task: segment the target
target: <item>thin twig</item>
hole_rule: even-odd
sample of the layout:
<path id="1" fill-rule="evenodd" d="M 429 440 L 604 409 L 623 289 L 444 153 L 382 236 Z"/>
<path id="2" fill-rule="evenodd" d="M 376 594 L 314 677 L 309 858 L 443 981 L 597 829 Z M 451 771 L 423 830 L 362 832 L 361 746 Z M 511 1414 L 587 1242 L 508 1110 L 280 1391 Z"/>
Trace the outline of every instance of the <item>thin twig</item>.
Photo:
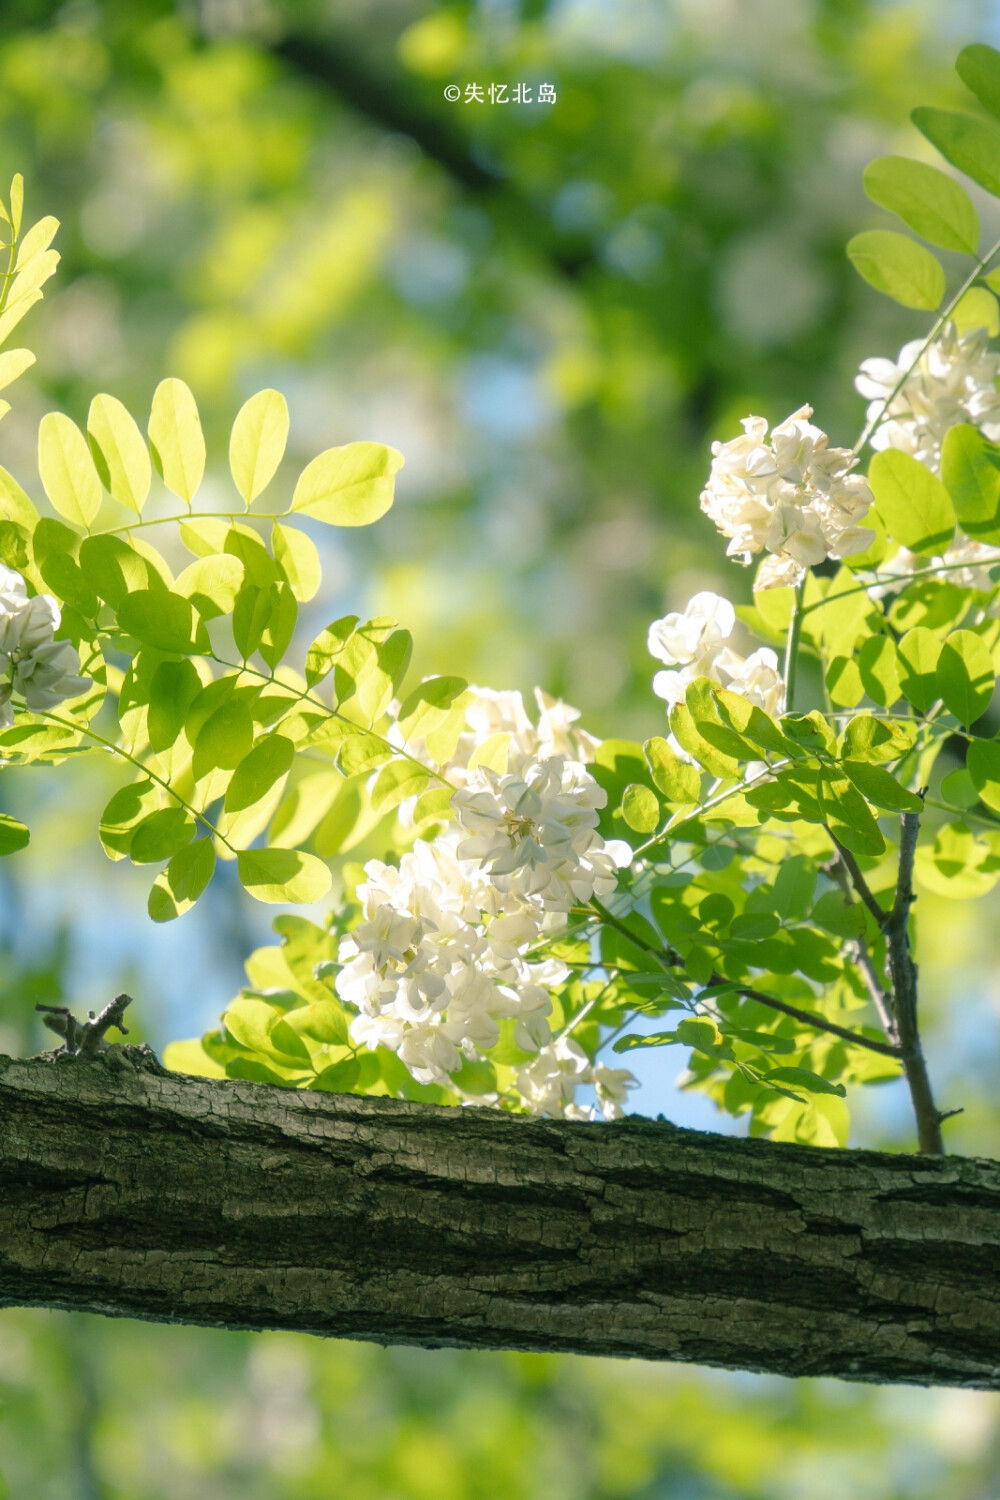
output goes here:
<path id="1" fill-rule="evenodd" d="M 917 967 L 912 958 L 909 941 L 910 909 L 914 901 L 913 878 L 915 856 L 920 824 L 920 813 L 904 811 L 901 815 L 901 829 L 897 886 L 893 906 L 884 928 L 888 950 L 888 962 L 892 980 L 901 1056 L 917 1122 L 920 1151 L 932 1154 L 944 1154 L 940 1112 L 936 1109 L 920 1040 L 917 1016 Z"/>
<path id="2" fill-rule="evenodd" d="M 857 894 L 874 918 L 880 929 L 884 928 L 890 913 L 884 909 L 873 894 L 853 853 L 843 845 L 827 824 L 826 830 L 836 849 L 839 859 L 834 864 L 834 871 L 838 862 L 844 867 Z"/>
<path id="3" fill-rule="evenodd" d="M 707 986 L 732 985 L 734 992 L 745 998 L 753 1000 L 799 1021 L 815 1029 L 832 1034 L 849 1043 L 886 1056 L 897 1058 L 901 1056 L 900 1049 L 890 1043 L 882 1043 L 752 988 L 735 983 L 713 971 Z M 683 967 L 683 958 L 673 950 L 657 950 L 612 913 L 596 898 L 592 898 L 591 904 L 603 921 L 624 935 L 636 946 L 656 958 L 664 969 Z"/>

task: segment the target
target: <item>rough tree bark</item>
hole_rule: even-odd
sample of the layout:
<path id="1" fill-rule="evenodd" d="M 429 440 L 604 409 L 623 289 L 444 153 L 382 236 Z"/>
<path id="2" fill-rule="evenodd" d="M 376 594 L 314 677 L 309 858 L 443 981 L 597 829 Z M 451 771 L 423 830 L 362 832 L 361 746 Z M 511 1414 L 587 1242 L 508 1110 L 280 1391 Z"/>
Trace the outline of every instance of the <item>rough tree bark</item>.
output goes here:
<path id="1" fill-rule="evenodd" d="M 113 1048 L 95 1059 L 0 1060 L 0 1305 L 33 1304 L 234 1328 L 282 1328 L 385 1342 L 564 1351 L 693 1362 L 785 1374 L 1000 1388 L 1000 1164 L 987 1161 L 823 1150 L 698 1133 L 634 1117 L 613 1125 L 587 1125 L 182 1077 L 146 1070 L 133 1048 Z"/>

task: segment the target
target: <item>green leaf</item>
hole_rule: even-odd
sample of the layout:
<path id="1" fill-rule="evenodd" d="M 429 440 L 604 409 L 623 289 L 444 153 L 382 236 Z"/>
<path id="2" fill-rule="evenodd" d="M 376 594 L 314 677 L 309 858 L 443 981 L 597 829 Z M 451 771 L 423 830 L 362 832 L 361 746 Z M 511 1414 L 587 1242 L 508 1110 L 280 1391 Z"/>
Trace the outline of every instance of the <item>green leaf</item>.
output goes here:
<path id="1" fill-rule="evenodd" d="M 1000 196 L 1000 131 L 991 125 L 970 116 L 929 107 L 919 107 L 912 112 L 911 119 L 916 126 L 950 163 L 995 196 Z"/>
<path id="2" fill-rule="evenodd" d="M 196 782 L 215 769 L 234 770 L 250 752 L 253 738 L 253 720 L 249 709 L 243 701 L 231 698 L 212 713 L 200 729 L 194 743 L 193 774 Z"/>
<path id="3" fill-rule="evenodd" d="M 853 657 L 837 656 L 831 662 L 825 676 L 826 683 L 832 704 L 836 707 L 853 708 L 860 702 L 865 690 L 858 664 Z"/>
<path id="4" fill-rule="evenodd" d="M 978 216 L 970 198 L 961 185 L 935 167 L 904 157 L 890 155 L 876 159 L 867 166 L 864 173 L 864 189 L 871 200 L 899 217 L 923 238 L 944 249 L 976 254 L 979 236 Z"/>
<path id="5" fill-rule="evenodd" d="M 154 462 L 167 488 L 190 506 L 203 478 L 206 456 L 205 442 L 195 399 L 188 386 L 176 377 L 161 381 L 154 393 L 148 431 Z"/>
<path id="6" fill-rule="evenodd" d="M 148 778 L 144 777 L 119 789 L 109 800 L 100 818 L 99 833 L 105 852 L 111 860 L 119 860 L 128 854 L 135 828 L 148 814 L 163 805 L 166 795 L 161 787 Z"/>
<path id="7" fill-rule="evenodd" d="M 293 637 L 298 615 L 297 603 L 288 583 L 277 582 L 270 585 L 266 596 L 269 606 L 258 649 L 261 656 L 272 670 L 278 666 Z"/>
<path id="8" fill-rule="evenodd" d="M 885 841 L 876 821 L 864 797 L 847 777 L 835 774 L 817 775 L 817 793 L 821 808 L 820 821 L 825 822 L 837 839 L 855 854 L 877 856 L 885 851 Z"/>
<path id="9" fill-rule="evenodd" d="M 331 871 L 322 860 L 300 851 L 270 848 L 240 851 L 237 860 L 239 878 L 247 892 L 257 900 L 268 903 L 311 903 L 319 900 L 328 893 L 332 883 Z"/>
<path id="10" fill-rule="evenodd" d="M 324 523 L 347 527 L 355 527 L 371 524 L 387 512 L 393 501 L 395 473 L 402 467 L 404 457 L 395 450 L 377 443 L 358 442 L 325 451 L 307 465 L 300 477 L 293 495 L 291 511 L 313 516 Z"/>
<path id="11" fill-rule="evenodd" d="M 699 802 L 701 779 L 696 768 L 680 760 L 665 739 L 661 737 L 653 737 L 644 744 L 643 751 L 656 786 L 669 801 L 682 804 Z"/>
<path id="12" fill-rule="evenodd" d="M 910 455 L 895 449 L 887 449 L 874 455 L 869 472 L 869 483 L 875 498 L 875 507 L 891 536 L 914 552 L 928 554 L 942 551 L 952 541 L 956 517 L 950 496 L 944 485 L 922 464 Z"/>
<path id="13" fill-rule="evenodd" d="M 229 554 L 224 553 L 214 556 L 197 559 L 179 574 L 173 586 L 175 592 L 191 601 L 200 616 L 206 620 L 228 614 L 233 608 L 244 579 L 244 566 L 241 560 Z"/>
<path id="14" fill-rule="evenodd" d="M 849 722 L 844 731 L 844 753 L 848 758 L 873 763 L 881 763 L 898 759 L 911 749 L 915 738 L 916 726 L 909 722 L 900 722 L 880 719 L 866 711 Z"/>
<path id="15" fill-rule="evenodd" d="M 83 575 L 87 582 L 112 609 L 119 610 L 124 600 L 130 594 L 141 590 L 166 591 L 167 584 L 153 565 L 127 542 L 113 535 L 100 534 L 83 539 L 80 549 L 80 562 Z"/>
<path id="16" fill-rule="evenodd" d="M 951 427 L 945 436 L 942 448 L 941 474 L 952 500 L 960 525 L 969 536 L 982 542 L 1000 542 L 1000 449 L 986 439 L 975 426 L 963 423 Z"/>
<path id="17" fill-rule="evenodd" d="M 809 909 L 816 883 L 817 871 L 814 862 L 807 855 L 794 855 L 782 862 L 774 882 L 774 904 L 778 915 L 787 920 L 795 920 L 804 916 Z"/>
<path id="18" fill-rule="evenodd" d="M 290 769 L 294 758 L 295 748 L 291 741 L 275 732 L 261 739 L 238 764 L 227 790 L 224 804 L 226 813 L 241 811 L 259 802 Z"/>
<path id="19" fill-rule="evenodd" d="M 950 318 L 960 335 L 980 328 L 985 329 L 989 337 L 995 337 L 1000 330 L 1000 308 L 992 291 L 985 287 L 975 286 L 970 288 L 964 293 L 951 311 Z"/>
<path id="20" fill-rule="evenodd" d="M 927 713 L 939 695 L 937 672 L 938 661 L 941 651 L 941 641 L 931 631 L 918 625 L 904 635 L 898 646 L 901 685 L 904 696 L 921 713 Z"/>
<path id="21" fill-rule="evenodd" d="M 262 588 L 253 583 L 245 582 L 238 592 L 234 603 L 232 625 L 234 641 L 241 656 L 245 662 L 258 650 L 271 617 L 274 602 L 269 593 L 270 584 Z"/>
<path id="22" fill-rule="evenodd" d="M 38 458 L 39 474 L 46 493 L 54 508 L 74 525 L 87 528 L 96 516 L 101 506 L 101 482 L 86 441 L 76 424 L 61 412 L 50 412 L 43 417 L 39 427 Z"/>
<path id="23" fill-rule="evenodd" d="M 310 601 L 318 591 L 322 578 L 321 564 L 316 546 L 308 535 L 297 527 L 292 527 L 273 522 L 271 537 L 272 549 L 276 560 L 282 568 L 296 598 L 300 603 Z"/>
<path id="24" fill-rule="evenodd" d="M 201 680 L 191 660 L 185 659 L 181 661 L 163 661 L 156 667 L 150 685 L 147 730 L 151 748 L 157 753 L 167 750 L 175 744 L 183 728 L 190 707 L 202 689 Z"/>
<path id="25" fill-rule="evenodd" d="M 351 615 L 343 618 L 330 625 L 316 638 L 307 651 L 305 669 L 307 686 L 312 687 L 330 672 L 358 623 L 358 616 Z"/>
<path id="26" fill-rule="evenodd" d="M 283 1066 L 305 1066 L 311 1070 L 311 1056 L 306 1045 L 276 1007 L 261 999 L 245 996 L 230 1004 L 223 1016 L 226 1029 L 240 1046 L 271 1057 Z"/>
<path id="27" fill-rule="evenodd" d="M 933 254 L 906 236 L 891 231 L 873 230 L 860 233 L 849 239 L 846 252 L 860 275 L 873 287 L 906 307 L 936 311 L 944 295 L 946 283 L 943 267 Z"/>
<path id="28" fill-rule="evenodd" d="M 855 939 L 863 935 L 866 929 L 865 911 L 859 902 L 847 900 L 840 890 L 832 890 L 824 893 L 815 903 L 811 912 L 811 920 L 826 931 L 844 939 Z"/>
<path id="29" fill-rule="evenodd" d="M 229 448 L 230 469 L 238 492 L 248 508 L 273 478 L 284 454 L 289 428 L 289 416 L 286 398 L 276 390 L 266 389 L 251 397 L 240 410 L 233 425 Z"/>
<path id="30" fill-rule="evenodd" d="M 966 767 L 976 790 L 984 803 L 995 811 L 1000 812 L 1000 743 L 977 739 L 971 742 L 968 749 Z"/>
<path id="31" fill-rule="evenodd" d="M 995 676 L 990 653 L 980 636 L 969 630 L 962 629 L 952 633 L 941 648 L 936 670 L 936 693 L 964 727 L 969 727 L 984 713 L 991 700 L 995 683 Z"/>
<path id="32" fill-rule="evenodd" d="M 635 833 L 646 834 L 654 832 L 658 825 L 660 813 L 658 800 L 654 792 L 645 785 L 633 783 L 626 787 L 622 799 L 622 815 L 626 823 Z"/>
<path id="33" fill-rule="evenodd" d="M 900 785 L 894 776 L 884 768 L 864 761 L 845 760 L 842 764 L 845 773 L 866 798 L 876 806 L 889 811 L 922 811 L 923 804 L 920 798 Z"/>
<path id="34" fill-rule="evenodd" d="M 160 809 L 148 814 L 134 829 L 129 849 L 129 856 L 134 864 L 154 863 L 167 859 L 189 844 L 195 836 L 196 826 L 184 808 L 175 806 Z"/>
<path id="35" fill-rule="evenodd" d="M 950 772 L 942 779 L 940 791 L 942 797 L 950 806 L 964 810 L 974 807 L 979 800 L 979 793 L 967 768 L 963 767 Z M 1000 786 L 997 793 L 1000 795 Z"/>
<path id="36" fill-rule="evenodd" d="M 189 600 L 166 590 L 143 589 L 131 594 L 122 601 L 117 615 L 121 629 L 144 644 L 169 653 L 183 655 L 200 654 L 210 650 L 210 642 L 203 622 Z"/>
<path id="37" fill-rule="evenodd" d="M 861 680 L 865 693 L 882 707 L 891 707 L 901 696 L 901 689 L 897 651 L 895 643 L 890 636 L 874 635 L 864 642 L 858 657 L 858 667 Z"/>
<path id="38" fill-rule="evenodd" d="M 769 1071 L 763 1075 L 767 1082 L 780 1082 L 801 1088 L 811 1093 L 836 1095 L 843 1098 L 846 1094 L 844 1085 L 832 1083 L 810 1070 L 794 1066 L 784 1066 Z"/>
<path id="39" fill-rule="evenodd" d="M 464 679 L 453 676 L 443 676 L 429 679 L 414 689 L 403 702 L 399 710 L 398 723 L 405 743 L 410 744 L 425 737 L 443 723 L 451 707 L 468 686 Z"/>
<path id="40" fill-rule="evenodd" d="M 384 766 L 376 779 L 371 791 L 371 805 L 377 813 L 384 813 L 409 797 L 418 795 L 426 788 L 429 778 L 429 771 L 423 766 L 408 760 L 395 760 Z"/>
<path id="41" fill-rule="evenodd" d="M 150 489 L 152 470 L 148 451 L 138 426 L 124 405 L 115 397 L 105 394 L 94 396 L 89 410 L 87 428 L 91 452 L 102 482 L 113 498 L 136 514 L 140 515 Z"/>
<path id="42" fill-rule="evenodd" d="M 309 1085 L 309 1089 L 338 1093 L 350 1093 L 356 1084 L 360 1075 L 360 1060 L 356 1057 L 346 1057 L 326 1068 L 313 1079 Z"/>
<path id="43" fill-rule="evenodd" d="M 30 840 L 30 832 L 26 825 L 10 815 L 0 813 L 0 856 L 10 855 L 26 847 Z"/>
<path id="44" fill-rule="evenodd" d="M 987 111 L 1000 118 L 1000 53 L 992 47 L 984 44 L 973 44 L 964 48 L 959 54 L 955 65 L 958 75 Z"/>

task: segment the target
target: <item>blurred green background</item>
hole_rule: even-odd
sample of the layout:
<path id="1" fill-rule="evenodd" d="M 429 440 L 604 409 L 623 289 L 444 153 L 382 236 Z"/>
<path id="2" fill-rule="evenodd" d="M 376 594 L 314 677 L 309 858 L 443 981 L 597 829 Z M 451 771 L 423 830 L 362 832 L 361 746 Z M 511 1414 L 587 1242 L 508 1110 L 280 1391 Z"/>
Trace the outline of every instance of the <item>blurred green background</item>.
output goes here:
<path id="1" fill-rule="evenodd" d="M 0 431 L 0 461 L 31 488 L 37 419 L 56 404 L 81 420 L 96 389 L 118 394 L 142 418 L 161 375 L 183 375 L 198 395 L 220 477 L 229 422 L 242 399 L 264 384 L 286 391 L 293 417 L 290 472 L 321 447 L 365 437 L 390 442 L 407 455 L 395 509 L 371 532 L 322 537 L 326 587 L 305 631 L 349 610 L 396 614 L 417 636 L 416 671 L 457 672 L 494 687 L 545 687 L 580 705 L 593 732 L 645 736 L 663 724 L 644 644 L 648 621 L 705 586 L 748 598 L 750 578 L 728 564 L 697 506 L 711 438 L 730 435 L 750 410 L 776 421 L 807 400 L 836 442 L 852 442 L 863 409 L 850 384 L 860 358 L 895 352 L 922 324 L 857 281 L 842 251 L 849 234 L 882 221 L 860 192 L 863 164 L 881 152 L 926 153 L 906 117 L 914 104 L 964 104 L 950 61 L 968 40 L 1000 41 L 1000 10 L 983 0 L 895 4 L 861 0 L 486 0 L 442 6 L 410 0 L 73 0 L 62 6 L 7 0 L 0 11 L 0 173 L 25 172 L 30 213 L 60 216 L 61 273 L 24 334 L 40 356 Z M 1000 1402 L 981 1393 L 877 1389 L 565 1358 L 420 1351 L 162 1327 L 10 1309 L 0 1314 L 0 1465 L 13 1500 L 212 1500 L 342 1495 L 358 1500 L 605 1500 L 933 1500 L 991 1500 L 1000 1493 Z M 143 874 L 104 861 L 94 830 L 112 775 L 101 763 L 57 778 L 36 770 L 6 776 L 0 796 L 33 826 L 32 849 L 0 870 L 0 1051 L 36 1051 L 35 1000 L 94 1005 L 124 986 L 140 998 L 139 1023 L 157 1045 L 208 1026 L 240 983 L 242 959 L 268 927 L 223 874 L 197 912 L 165 931 L 147 922 Z M 921 907 L 931 1051 L 945 1106 L 966 1105 L 950 1136 L 954 1149 L 997 1155 L 1000 992 L 991 904 L 927 901 Z M 858 1144 L 908 1144 L 906 1106 L 894 1085 L 874 1093 L 855 1118 Z M 709 1105 L 674 1095 L 664 1057 L 639 1109 L 716 1128 Z M 489 103 L 489 84 L 554 85 L 555 103 Z"/>

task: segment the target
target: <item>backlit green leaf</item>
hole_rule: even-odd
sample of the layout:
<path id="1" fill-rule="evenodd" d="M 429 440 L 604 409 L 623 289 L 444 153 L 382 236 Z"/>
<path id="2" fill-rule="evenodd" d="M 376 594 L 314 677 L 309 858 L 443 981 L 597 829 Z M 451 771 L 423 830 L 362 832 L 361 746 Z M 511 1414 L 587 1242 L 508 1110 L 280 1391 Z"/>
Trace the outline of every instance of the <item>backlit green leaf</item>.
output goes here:
<path id="1" fill-rule="evenodd" d="M 875 635 L 865 640 L 858 657 L 858 668 L 864 691 L 881 707 L 891 707 L 901 695 L 897 648 L 891 637 L 884 635 Z"/>
<path id="2" fill-rule="evenodd" d="M 184 655 L 199 654 L 210 650 L 210 642 L 203 622 L 189 601 L 172 592 L 144 589 L 131 594 L 122 601 L 118 613 L 119 623 L 123 631 L 145 644 L 166 652 Z"/>
<path id="3" fill-rule="evenodd" d="M 988 741 L 976 739 L 970 743 L 967 754 L 967 769 L 973 784 L 982 801 L 995 811 L 1000 812 L 1000 744 L 992 740 Z"/>
<path id="4" fill-rule="evenodd" d="M 244 565 L 237 557 L 224 553 L 198 559 L 180 573 L 174 583 L 174 592 L 189 599 L 202 618 L 207 620 L 229 613 L 233 608 L 244 578 Z"/>
<path id="5" fill-rule="evenodd" d="M 899 643 L 898 652 L 901 685 L 904 696 L 920 713 L 926 713 L 939 696 L 937 676 L 937 665 L 941 650 L 941 643 L 938 637 L 924 627 L 918 626 L 908 632 Z"/>
<path id="6" fill-rule="evenodd" d="M 30 832 L 26 825 L 8 814 L 0 814 L 0 856 L 5 856 L 17 852 L 27 846 L 30 840 Z"/>
<path id="7" fill-rule="evenodd" d="M 59 412 L 50 412 L 43 417 L 39 427 L 38 458 L 39 474 L 46 493 L 54 508 L 74 525 L 87 528 L 97 515 L 101 504 L 101 482 L 85 438 L 70 418 Z"/>
<path id="8" fill-rule="evenodd" d="M 954 537 L 955 512 L 947 489 L 924 465 L 907 453 L 894 449 L 887 449 L 874 455 L 869 472 L 869 483 L 875 498 L 875 507 L 890 535 L 903 545 L 918 553 L 928 554 L 943 551 Z"/>
<path id="9" fill-rule="evenodd" d="M 968 195 L 958 182 L 934 167 L 912 159 L 891 155 L 878 158 L 867 166 L 864 173 L 864 188 L 872 201 L 903 219 L 917 234 L 942 248 L 975 254 L 978 245 L 979 223 L 975 209 Z"/>
<path id="10" fill-rule="evenodd" d="M 300 529 L 274 522 L 272 527 L 271 542 L 275 559 L 281 566 L 298 602 L 307 602 L 315 596 L 321 583 L 322 573 L 318 551 L 310 537 Z"/>
<path id="11" fill-rule="evenodd" d="M 212 713 L 199 731 L 194 743 L 193 774 L 198 781 L 215 769 L 235 769 L 251 750 L 253 734 L 253 722 L 249 707 L 240 699 L 230 699 Z"/>
<path id="12" fill-rule="evenodd" d="M 430 774 L 425 767 L 409 760 L 395 760 L 384 766 L 371 789 L 371 803 L 375 812 L 384 813 L 409 797 L 418 795 L 426 788 Z"/>
<path id="13" fill-rule="evenodd" d="M 644 744 L 643 750 L 655 784 L 668 800 L 677 803 L 696 803 L 700 795 L 701 778 L 696 768 L 681 760 L 663 737 L 653 737 Z"/>
<path id="14" fill-rule="evenodd" d="M 214 871 L 216 859 L 211 838 L 200 838 L 179 851 L 158 876 L 151 890 L 148 902 L 148 912 L 153 921 L 161 923 L 175 919 L 191 908 L 207 887 Z"/>
<path id="15" fill-rule="evenodd" d="M 654 792 L 645 785 L 634 783 L 626 787 L 622 800 L 622 815 L 625 821 L 633 831 L 643 834 L 653 833 L 658 825 L 660 813 L 658 800 Z"/>
<path id="16" fill-rule="evenodd" d="M 911 115 L 914 124 L 950 163 L 995 196 L 1000 196 L 1000 130 L 985 122 L 966 115 L 934 108 L 922 107 L 914 110 Z"/>
<path id="17" fill-rule="evenodd" d="M 237 490 L 247 506 L 265 489 L 274 475 L 284 454 L 289 428 L 289 414 L 285 398 L 279 391 L 268 389 L 257 393 L 246 402 L 236 417 L 232 430 L 229 451 L 230 467 Z"/>
<path id="18" fill-rule="evenodd" d="M 403 465 L 403 457 L 395 450 L 378 443 L 358 442 L 328 450 L 312 460 L 301 474 L 293 495 L 291 509 L 329 524 L 348 527 L 367 525 L 379 519 L 392 506 L 395 474 Z"/>
<path id="19" fill-rule="evenodd" d="M 946 282 L 943 267 L 932 253 L 906 236 L 891 231 L 871 230 L 855 235 L 848 243 L 846 252 L 861 276 L 875 288 L 907 307 L 936 311 L 944 295 Z"/>
<path id="20" fill-rule="evenodd" d="M 195 399 L 187 385 L 179 379 L 169 378 L 161 382 L 154 393 L 148 431 L 155 464 L 167 488 L 190 506 L 203 478 L 206 456 L 205 442 Z"/>
<path id="21" fill-rule="evenodd" d="M 1000 542 L 1000 449 L 986 439 L 976 427 L 963 423 L 951 427 L 945 436 L 942 448 L 941 475 L 953 502 L 959 523 L 968 536 L 983 542 Z"/>
<path id="22" fill-rule="evenodd" d="M 133 832 L 128 854 L 133 863 L 154 863 L 169 858 L 190 843 L 195 835 L 196 825 L 185 809 L 176 805 L 153 811 L 139 822 Z"/>
<path id="23" fill-rule="evenodd" d="M 230 782 L 225 799 L 225 812 L 236 812 L 252 806 L 261 800 L 290 769 L 294 756 L 294 745 L 280 734 L 274 733 L 263 737 L 239 763 Z"/>
<path id="24" fill-rule="evenodd" d="M 87 428 L 91 452 L 102 482 L 113 498 L 136 514 L 140 514 L 150 489 L 152 472 L 149 453 L 138 426 L 124 405 L 115 397 L 101 393 L 93 399 L 89 410 Z"/>
<path id="25" fill-rule="evenodd" d="M 1000 118 L 1000 52 L 991 46 L 983 44 L 973 44 L 966 47 L 959 53 L 955 66 L 959 76 L 988 112 Z"/>
<path id="26" fill-rule="evenodd" d="M 962 629 L 952 633 L 941 648 L 936 670 L 936 693 L 963 726 L 971 726 L 985 711 L 991 700 L 995 683 L 995 676 L 990 653 L 980 636 L 969 630 Z"/>
<path id="27" fill-rule="evenodd" d="M 237 863 L 239 877 L 245 889 L 257 900 L 268 903 L 311 903 L 321 899 L 329 891 L 332 881 L 329 868 L 322 860 L 300 851 L 275 848 L 239 851 Z"/>

